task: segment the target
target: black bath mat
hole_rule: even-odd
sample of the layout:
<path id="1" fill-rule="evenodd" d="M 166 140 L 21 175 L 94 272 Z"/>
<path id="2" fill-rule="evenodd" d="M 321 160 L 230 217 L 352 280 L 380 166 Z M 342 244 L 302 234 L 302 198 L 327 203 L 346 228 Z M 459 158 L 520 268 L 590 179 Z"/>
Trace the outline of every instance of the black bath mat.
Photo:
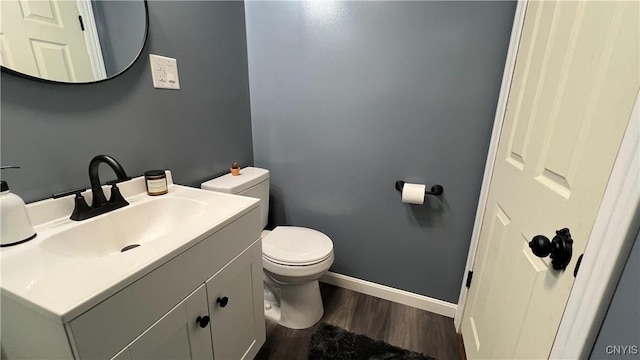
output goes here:
<path id="1" fill-rule="evenodd" d="M 366 336 L 352 333 L 345 330 L 339 327 L 323 323 L 319 327 L 312 336 L 309 348 L 308 360 L 436 360 L 431 357 L 390 345 L 384 342 L 371 339 Z"/>

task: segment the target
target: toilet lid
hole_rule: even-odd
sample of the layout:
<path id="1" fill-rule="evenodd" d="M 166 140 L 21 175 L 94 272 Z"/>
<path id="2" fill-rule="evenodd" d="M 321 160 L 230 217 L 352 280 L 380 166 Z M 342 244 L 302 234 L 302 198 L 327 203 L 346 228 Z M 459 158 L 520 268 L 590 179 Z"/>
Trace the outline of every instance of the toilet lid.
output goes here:
<path id="1" fill-rule="evenodd" d="M 307 265 L 319 262 L 325 259 L 331 255 L 333 251 L 333 244 L 330 238 L 324 234 L 318 231 L 306 228 L 286 226 L 279 226 L 269 233 L 269 235 L 263 238 L 262 247 L 264 256 L 277 262 L 282 264 L 301 265 Z"/>

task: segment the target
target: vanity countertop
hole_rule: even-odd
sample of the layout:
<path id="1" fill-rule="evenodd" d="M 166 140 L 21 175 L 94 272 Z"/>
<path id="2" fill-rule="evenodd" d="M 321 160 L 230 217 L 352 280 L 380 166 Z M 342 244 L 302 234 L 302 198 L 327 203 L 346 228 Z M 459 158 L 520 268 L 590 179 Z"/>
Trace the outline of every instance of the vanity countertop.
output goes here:
<path id="1" fill-rule="evenodd" d="M 118 185 L 130 205 L 90 219 L 78 222 L 69 219 L 73 206 L 73 196 L 57 199 L 49 199 L 26 205 L 38 237 L 20 245 L 2 248 L 0 252 L 0 288 L 2 296 L 9 297 L 56 321 L 66 323 L 114 294 L 245 214 L 258 207 L 258 199 L 219 193 L 173 184 L 168 171 L 169 193 L 159 196 L 148 196 L 143 176 Z M 145 231 L 145 239 L 141 239 L 140 246 L 124 252 L 116 251 L 97 251 L 86 256 L 73 256 L 63 251 L 51 251 L 48 245 L 54 237 L 80 226 L 90 227 L 92 222 L 108 223 L 108 216 L 129 216 L 134 210 L 138 213 L 154 201 L 162 201 L 167 204 L 190 201 L 196 203 L 198 210 L 194 215 L 172 226 L 168 233 L 156 234 L 152 231 Z M 87 233 L 85 241 L 92 242 L 92 234 Z M 138 217 L 130 216 L 131 222 L 137 221 Z M 91 196 L 87 191 L 87 202 Z M 67 250 L 73 250 L 68 243 Z M 104 190 L 108 198 L 108 190 Z"/>

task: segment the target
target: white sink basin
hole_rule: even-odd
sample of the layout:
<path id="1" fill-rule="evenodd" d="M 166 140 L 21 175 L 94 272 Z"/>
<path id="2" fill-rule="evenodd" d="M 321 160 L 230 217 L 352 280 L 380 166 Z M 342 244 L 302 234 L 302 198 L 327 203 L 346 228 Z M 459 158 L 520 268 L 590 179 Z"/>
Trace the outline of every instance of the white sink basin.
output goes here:
<path id="1" fill-rule="evenodd" d="M 73 196 L 56 199 L 49 199 L 26 205 L 37 234 L 36 238 L 23 244 L 0 248 L 0 295 L 9 297 L 56 321 L 67 322 L 104 300 L 247 213 L 258 207 L 258 199 L 219 193 L 173 184 L 168 172 L 169 193 L 159 196 L 147 196 L 144 176 L 119 184 L 120 191 L 130 204 L 125 207 L 82 221 L 69 220 L 74 205 Z M 135 244 L 140 245 L 122 252 L 123 247 Z M 256 237 L 260 233 L 259 224 L 255 223 Z M 86 192 L 85 197 L 90 204 L 90 193 Z M 110 192 L 106 189 L 107 199 Z"/>
<path id="2" fill-rule="evenodd" d="M 206 208 L 206 204 L 194 200 L 174 197 L 165 198 L 159 197 L 147 202 L 132 204 L 110 214 L 79 222 L 74 226 L 44 239 L 40 244 L 42 248 L 61 255 L 73 257 L 98 257 L 118 255 L 124 254 L 122 250 L 126 247 L 132 251 L 140 250 L 139 246 L 144 246 L 148 243 L 164 239 L 174 231 L 184 226 L 189 226 L 202 216 Z"/>

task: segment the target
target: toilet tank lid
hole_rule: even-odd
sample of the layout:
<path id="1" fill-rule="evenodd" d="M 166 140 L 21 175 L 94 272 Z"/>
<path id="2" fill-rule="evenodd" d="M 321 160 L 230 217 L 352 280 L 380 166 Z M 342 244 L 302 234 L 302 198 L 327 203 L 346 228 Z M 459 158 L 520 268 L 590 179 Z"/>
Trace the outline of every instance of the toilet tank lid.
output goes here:
<path id="1" fill-rule="evenodd" d="M 230 173 L 224 175 L 202 183 L 200 188 L 207 190 L 222 192 L 224 193 L 237 194 L 246 190 L 268 179 L 269 179 L 269 170 L 253 167 L 246 167 L 241 169 L 240 175 L 234 176 Z"/>

